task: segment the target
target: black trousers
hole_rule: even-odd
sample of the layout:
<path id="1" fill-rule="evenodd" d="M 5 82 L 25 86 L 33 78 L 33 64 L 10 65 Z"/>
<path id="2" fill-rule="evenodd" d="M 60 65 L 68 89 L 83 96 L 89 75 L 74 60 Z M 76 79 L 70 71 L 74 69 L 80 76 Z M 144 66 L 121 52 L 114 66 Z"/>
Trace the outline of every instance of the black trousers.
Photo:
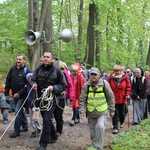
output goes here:
<path id="1" fill-rule="evenodd" d="M 54 115 L 56 122 L 56 129 L 58 133 L 62 134 L 63 126 L 64 121 L 63 120 L 63 113 L 65 105 L 65 98 L 61 98 L 59 101 L 59 102 L 56 106 L 54 113 Z"/>
<path id="2" fill-rule="evenodd" d="M 147 95 L 148 108 L 149 114 L 150 112 L 150 95 Z"/>
<path id="3" fill-rule="evenodd" d="M 50 135 L 55 137 L 56 135 L 57 137 L 56 131 L 54 125 L 52 121 L 53 114 L 56 106 L 54 104 L 51 109 L 48 111 L 41 111 L 41 113 L 43 120 L 43 129 L 41 137 L 39 142 L 40 146 L 46 148 L 47 144 L 48 144 L 49 138 Z"/>
<path id="4" fill-rule="evenodd" d="M 117 129 L 118 131 L 118 119 L 120 122 L 120 124 L 124 123 L 125 118 L 126 114 L 125 109 L 126 111 L 126 104 L 115 104 L 115 114 L 113 118 L 112 119 L 113 125 L 113 129 Z"/>

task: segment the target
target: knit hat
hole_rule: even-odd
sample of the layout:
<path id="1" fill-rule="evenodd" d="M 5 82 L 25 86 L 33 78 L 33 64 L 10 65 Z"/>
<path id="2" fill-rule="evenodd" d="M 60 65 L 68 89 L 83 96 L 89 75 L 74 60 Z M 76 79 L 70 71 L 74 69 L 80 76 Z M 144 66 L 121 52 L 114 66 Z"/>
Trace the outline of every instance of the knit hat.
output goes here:
<path id="1" fill-rule="evenodd" d="M 30 77 L 34 76 L 33 75 L 33 73 L 28 73 L 26 76 L 26 80 L 28 81 Z"/>

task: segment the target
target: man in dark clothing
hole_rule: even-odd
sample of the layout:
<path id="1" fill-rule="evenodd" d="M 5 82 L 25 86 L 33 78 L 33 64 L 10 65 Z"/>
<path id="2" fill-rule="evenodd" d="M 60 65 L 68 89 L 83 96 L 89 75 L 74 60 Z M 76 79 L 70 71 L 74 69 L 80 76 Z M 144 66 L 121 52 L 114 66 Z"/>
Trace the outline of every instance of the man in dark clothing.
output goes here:
<path id="1" fill-rule="evenodd" d="M 25 99 L 27 95 L 26 94 L 24 88 L 26 84 L 26 74 L 30 72 L 31 72 L 27 66 L 25 64 L 26 60 L 24 55 L 23 54 L 19 54 L 16 59 L 16 65 L 11 68 L 7 76 L 6 81 L 5 92 L 6 100 L 9 100 L 9 91 L 11 88 L 15 104 L 15 112 L 17 115 L 14 124 L 14 132 L 10 135 L 13 139 L 14 138 L 20 135 L 20 132 L 24 132 L 28 131 L 28 124 L 27 119 L 23 111 L 23 107 L 22 106 Z M 19 110 L 19 114 L 18 112 Z M 22 125 L 22 129 L 21 127 Z"/>
<path id="2" fill-rule="evenodd" d="M 37 104 L 35 101 L 35 106 L 38 107 L 40 107 L 43 120 L 43 129 L 41 137 L 39 142 L 40 146 L 38 149 L 39 150 L 46 150 L 46 149 L 49 139 L 50 134 L 52 138 L 53 135 L 53 138 L 57 138 L 57 134 L 55 135 L 54 135 L 55 133 L 53 132 L 55 128 L 53 123 L 52 120 L 53 115 L 55 108 L 58 103 L 59 98 L 56 97 L 59 97 L 61 92 L 63 92 L 66 88 L 67 87 L 65 79 L 63 73 L 59 68 L 54 66 L 53 63 L 53 59 L 52 61 L 53 56 L 51 52 L 47 51 L 49 52 L 44 52 L 43 57 L 43 64 L 41 65 L 34 71 L 31 83 L 34 90 L 37 90 L 38 93 L 38 97 L 41 97 L 43 93 L 42 94 L 43 89 L 47 89 L 44 91 L 48 91 L 47 95 L 48 94 L 52 94 L 53 96 L 52 95 L 51 107 L 44 110 L 42 110 L 42 106 L 40 105 L 42 101 L 45 105 L 50 102 L 46 100 L 48 99 L 46 98 L 40 99 Z"/>

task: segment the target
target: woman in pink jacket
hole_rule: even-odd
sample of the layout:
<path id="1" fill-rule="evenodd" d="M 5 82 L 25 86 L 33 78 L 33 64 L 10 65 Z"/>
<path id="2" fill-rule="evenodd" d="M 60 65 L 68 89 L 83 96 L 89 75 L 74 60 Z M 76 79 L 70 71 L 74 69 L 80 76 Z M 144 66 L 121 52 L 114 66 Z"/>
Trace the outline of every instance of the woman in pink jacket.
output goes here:
<path id="1" fill-rule="evenodd" d="M 122 67 L 119 65 L 115 65 L 113 69 L 113 73 L 109 76 L 108 81 L 111 87 L 115 97 L 115 114 L 112 120 L 113 124 L 113 133 L 116 134 L 118 133 L 118 118 L 120 122 L 120 128 L 123 128 L 124 124 L 125 116 L 126 112 L 125 114 L 127 99 L 128 101 L 131 91 L 131 85 L 129 77 L 122 71 Z"/>

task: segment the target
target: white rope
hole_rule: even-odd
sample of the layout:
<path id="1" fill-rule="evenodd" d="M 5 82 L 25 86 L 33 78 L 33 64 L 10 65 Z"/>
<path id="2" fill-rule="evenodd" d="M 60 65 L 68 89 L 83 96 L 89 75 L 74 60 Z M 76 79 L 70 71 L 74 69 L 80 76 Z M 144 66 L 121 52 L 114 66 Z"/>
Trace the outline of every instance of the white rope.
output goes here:
<path id="1" fill-rule="evenodd" d="M 31 88 L 30 91 L 29 91 L 27 96 L 23 103 L 16 114 L 14 118 L 9 124 L 3 133 L 0 137 L 0 142 L 2 138 L 5 134 L 9 128 L 10 126 L 16 118 L 22 108 L 27 100 L 33 88 Z"/>
<path id="2" fill-rule="evenodd" d="M 33 104 L 35 108 L 35 105 L 36 101 L 40 101 L 39 104 L 40 111 L 48 111 L 52 108 L 53 104 L 54 94 L 51 92 L 49 92 L 49 88 L 45 88 L 47 89 L 43 89 L 41 92 L 43 93 L 40 98 L 37 98 L 35 99 Z"/>
<path id="3" fill-rule="evenodd" d="M 48 111 L 52 108 L 54 100 L 53 102 L 54 97 L 56 100 L 56 104 L 60 109 L 64 110 L 65 109 L 60 106 L 59 105 L 56 97 L 51 91 L 50 93 L 48 88 L 45 89 L 44 88 L 41 92 L 43 93 L 40 98 L 36 98 L 34 101 L 33 105 L 35 106 L 33 107 L 37 107 L 35 105 L 36 101 L 40 101 L 39 104 L 40 111 Z M 38 97 L 37 94 L 36 97 Z"/>

